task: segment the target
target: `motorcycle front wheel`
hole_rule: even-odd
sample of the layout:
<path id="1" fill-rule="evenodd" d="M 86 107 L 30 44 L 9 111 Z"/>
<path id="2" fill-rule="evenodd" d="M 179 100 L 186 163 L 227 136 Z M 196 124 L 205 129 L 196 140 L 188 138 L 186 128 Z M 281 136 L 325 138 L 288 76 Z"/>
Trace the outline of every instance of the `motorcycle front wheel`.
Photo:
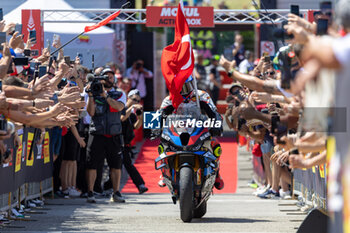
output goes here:
<path id="1" fill-rule="evenodd" d="M 193 214 L 193 218 L 199 218 L 203 217 L 206 213 L 207 209 L 207 203 L 205 200 L 200 206 L 194 209 Z"/>
<path id="2" fill-rule="evenodd" d="M 189 167 L 182 167 L 180 170 L 180 174 L 179 189 L 180 193 L 179 197 L 180 209 L 180 215 L 183 222 L 191 222 L 191 221 L 193 217 L 193 172 L 191 168 Z"/>

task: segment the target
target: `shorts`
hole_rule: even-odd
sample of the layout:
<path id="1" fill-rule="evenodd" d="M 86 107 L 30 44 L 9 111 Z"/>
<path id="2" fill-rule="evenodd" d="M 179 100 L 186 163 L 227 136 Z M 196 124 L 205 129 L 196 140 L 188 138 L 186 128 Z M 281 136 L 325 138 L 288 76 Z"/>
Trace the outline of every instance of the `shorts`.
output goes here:
<path id="1" fill-rule="evenodd" d="M 273 147 L 273 144 L 269 141 L 267 140 L 263 140 L 265 141 L 261 144 L 261 150 L 263 154 L 266 154 L 272 151 Z"/>
<path id="2" fill-rule="evenodd" d="M 72 130 L 69 130 L 66 135 L 62 137 L 62 160 L 77 161 L 80 155 L 80 146 L 77 140 L 71 131 Z"/>
<path id="3" fill-rule="evenodd" d="M 51 130 L 50 145 L 50 149 L 51 153 L 55 155 L 59 155 L 60 152 L 62 136 L 61 137 L 62 129 L 59 127 L 55 127 Z"/>
<path id="4" fill-rule="evenodd" d="M 96 169 L 103 166 L 104 160 L 106 157 L 109 168 L 121 169 L 122 165 L 122 141 L 121 136 L 106 137 L 102 135 L 94 135 L 90 134 L 87 147 L 87 157 L 86 155 L 87 167 L 89 169 Z"/>

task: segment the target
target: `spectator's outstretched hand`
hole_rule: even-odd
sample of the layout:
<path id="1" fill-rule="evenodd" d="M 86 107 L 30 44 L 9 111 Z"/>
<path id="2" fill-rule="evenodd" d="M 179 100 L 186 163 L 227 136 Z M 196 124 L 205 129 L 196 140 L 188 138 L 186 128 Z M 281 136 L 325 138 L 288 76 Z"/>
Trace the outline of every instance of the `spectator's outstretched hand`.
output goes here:
<path id="1" fill-rule="evenodd" d="M 3 48 L 2 55 L 3 53 L 3 57 L 7 57 L 11 58 L 11 56 L 10 47 L 6 44 L 8 43 L 2 43 Z"/>
<path id="2" fill-rule="evenodd" d="M 303 18 L 300 17 L 294 14 L 289 13 L 288 16 L 288 22 L 291 24 L 295 24 L 301 27 L 307 31 L 314 32 L 315 32 L 314 29 L 315 29 L 314 25 Z"/>
<path id="3" fill-rule="evenodd" d="M 63 74 L 64 75 L 65 75 L 69 72 L 70 68 L 63 60 L 60 64 L 59 62 L 59 72 L 60 70 Z"/>
<path id="4" fill-rule="evenodd" d="M 8 109 L 8 104 L 6 100 L 6 97 L 4 92 L 0 93 L 0 110 L 4 111 L 4 110 Z"/>
<path id="5" fill-rule="evenodd" d="M 16 24 L 12 22 L 11 22 L 7 24 L 6 24 L 3 31 L 4 33 L 5 31 L 8 36 L 12 31 L 13 28 L 15 28 Z"/>
<path id="6" fill-rule="evenodd" d="M 78 101 L 80 99 L 80 95 L 79 92 L 73 92 L 68 94 L 66 93 L 64 94 L 59 97 L 59 101 L 64 104 L 66 104 L 72 102 Z"/>
<path id="7" fill-rule="evenodd" d="M 29 34 L 28 37 L 25 47 L 25 49 L 31 49 L 32 45 L 33 47 L 33 43 L 35 40 L 35 38 L 30 38 Z"/>
<path id="8" fill-rule="evenodd" d="M 303 27 L 299 26 L 295 23 L 291 23 L 293 24 L 288 24 L 284 26 L 284 29 L 286 29 L 288 34 L 293 34 L 294 38 L 290 41 L 293 43 L 305 44 L 307 43 L 309 39 L 309 35 L 310 35 Z"/>
<path id="9" fill-rule="evenodd" d="M 13 49 L 19 48 L 24 45 L 23 39 L 23 35 L 18 32 L 15 32 L 11 38 L 9 42 L 9 46 Z"/>
<path id="10" fill-rule="evenodd" d="M 236 61 L 234 60 L 230 62 L 229 60 L 228 60 L 222 55 L 220 58 L 219 64 L 224 67 L 225 71 L 226 69 L 226 72 L 228 72 L 235 68 L 236 66 Z"/>
<path id="11" fill-rule="evenodd" d="M 5 24 L 6 26 L 5 21 L 6 20 L 1 20 L 0 23 L 0 32 L 5 32 L 5 29 L 4 31 L 5 28 Z"/>
<path id="12" fill-rule="evenodd" d="M 35 99 L 35 107 L 40 109 L 45 108 L 46 108 L 53 105 L 54 103 L 54 101 L 53 100 L 45 99 Z"/>
<path id="13" fill-rule="evenodd" d="M 307 167 L 307 163 L 303 156 L 300 154 L 293 154 L 289 156 L 289 162 L 290 164 L 289 168 L 292 169 L 298 169 L 305 168 Z"/>

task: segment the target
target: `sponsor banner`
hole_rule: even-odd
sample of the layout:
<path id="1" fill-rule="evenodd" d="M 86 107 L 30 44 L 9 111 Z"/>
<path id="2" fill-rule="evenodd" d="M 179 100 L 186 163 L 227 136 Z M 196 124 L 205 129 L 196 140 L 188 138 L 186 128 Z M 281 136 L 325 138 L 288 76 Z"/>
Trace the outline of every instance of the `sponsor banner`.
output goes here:
<path id="1" fill-rule="evenodd" d="M 175 27 L 175 20 L 177 12 L 177 7 L 164 7 L 148 6 L 146 9 L 146 16 L 147 14 L 146 23 L 146 27 Z M 184 10 L 185 16 L 188 23 L 189 27 L 214 27 L 214 11 L 213 7 L 185 7 Z"/>
<path id="2" fill-rule="evenodd" d="M 33 143 L 34 134 L 29 132 L 27 138 L 27 147 L 26 162 L 26 166 L 33 166 L 34 158 L 34 153 L 32 150 L 32 154 L 30 159 L 29 157 L 30 153 L 30 149 Z"/>
<path id="3" fill-rule="evenodd" d="M 49 163 L 50 161 L 50 145 L 49 140 L 50 142 L 50 137 L 48 132 L 45 133 L 44 144 L 43 148 L 44 160 L 44 164 Z"/>
<path id="4" fill-rule="evenodd" d="M 23 136 L 24 135 L 19 135 L 19 137 L 21 141 L 21 142 L 16 152 L 15 168 L 15 172 L 17 172 L 21 169 L 22 153 Z"/>
<path id="5" fill-rule="evenodd" d="M 38 50 L 40 57 L 43 48 L 44 46 L 44 32 L 43 27 L 41 21 L 41 11 L 37 9 L 33 9 L 29 10 L 27 9 L 23 9 L 22 12 L 22 33 L 24 36 L 24 41 L 26 41 L 29 35 L 30 30 L 31 31 L 36 31 L 36 43 L 32 46 L 31 50 Z"/>
<path id="6" fill-rule="evenodd" d="M 49 149 L 50 131 L 45 133 L 45 139 L 42 145 L 44 155 L 44 159 L 37 155 L 40 154 L 37 146 L 33 147 L 32 159 L 28 161 L 29 148 L 33 140 L 33 143 L 38 136 L 38 135 L 34 137 L 34 128 L 24 128 L 19 137 L 22 142 L 18 148 L 14 147 L 14 137 L 4 140 L 4 143 L 11 151 L 12 156 L 14 156 L 11 161 L 7 164 L 0 167 L 0 195 L 3 194 L 15 191 L 18 188 L 25 183 L 35 182 L 39 182 L 44 180 L 52 176 L 53 168 L 52 158 Z"/>

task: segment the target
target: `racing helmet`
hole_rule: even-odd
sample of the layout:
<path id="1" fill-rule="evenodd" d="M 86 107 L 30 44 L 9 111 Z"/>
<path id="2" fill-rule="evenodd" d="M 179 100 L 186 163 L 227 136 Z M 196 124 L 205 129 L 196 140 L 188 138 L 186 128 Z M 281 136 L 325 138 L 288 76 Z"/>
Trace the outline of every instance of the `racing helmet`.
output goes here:
<path id="1" fill-rule="evenodd" d="M 194 89 L 194 80 L 192 76 L 189 76 L 183 85 L 182 89 L 180 93 L 180 94 L 185 97 L 192 93 L 192 92 Z"/>

